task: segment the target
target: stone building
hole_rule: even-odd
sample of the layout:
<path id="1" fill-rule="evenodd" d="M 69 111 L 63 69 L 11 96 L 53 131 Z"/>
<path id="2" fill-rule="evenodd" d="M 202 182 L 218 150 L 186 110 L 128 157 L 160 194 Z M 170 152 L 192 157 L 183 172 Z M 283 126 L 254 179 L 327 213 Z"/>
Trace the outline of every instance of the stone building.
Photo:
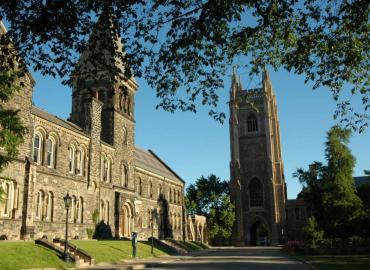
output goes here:
<path id="1" fill-rule="evenodd" d="M 231 158 L 230 169 L 231 175 L 230 186 L 232 199 L 236 206 L 236 220 L 234 228 L 233 238 L 235 245 L 255 245 L 267 240 L 272 244 L 276 244 L 281 241 L 284 236 L 285 220 L 286 190 L 281 153 L 279 124 L 278 119 L 276 101 L 269 74 L 265 70 L 262 80 L 262 88 L 244 90 L 238 78 L 233 73 L 230 95 L 230 136 Z"/>
<path id="2" fill-rule="evenodd" d="M 1 184 L 6 193 L 4 199 L 0 204 L 0 234 L 9 239 L 32 239 L 46 236 L 50 239 L 57 237 L 64 237 L 66 214 L 63 198 L 68 193 L 73 197 L 68 219 L 70 224 L 69 237 L 78 238 L 87 238 L 87 229 L 93 229 L 98 221 L 110 226 L 114 237 L 129 237 L 133 231 L 137 231 L 140 239 L 151 237 L 153 225 L 154 236 L 160 238 L 170 237 L 182 240 L 184 227 L 183 208 L 184 181 L 163 161 L 153 152 L 140 149 L 134 143 L 135 122 L 134 100 L 138 85 L 133 78 L 126 81 L 113 82 L 107 69 L 98 71 L 107 75 L 105 79 L 95 80 L 89 76 L 89 59 L 94 55 L 87 49 L 82 55 L 77 69 L 73 76 L 72 111 L 70 119 L 66 121 L 50 114 L 32 105 L 32 93 L 35 82 L 30 73 L 24 78 L 25 86 L 6 106 L 19 110 L 19 114 L 29 131 L 20 146 L 18 156 L 1 174 Z M 111 31 L 112 23 L 101 16 L 99 21 L 103 27 L 92 35 L 104 35 L 121 49 L 122 45 L 117 37 Z M 107 57 L 111 64 L 123 69 L 118 60 Z M 7 31 L 0 21 L 0 35 Z M 128 92 L 124 94 L 119 88 L 125 85 Z M 103 47 L 102 56 L 107 53 Z"/>

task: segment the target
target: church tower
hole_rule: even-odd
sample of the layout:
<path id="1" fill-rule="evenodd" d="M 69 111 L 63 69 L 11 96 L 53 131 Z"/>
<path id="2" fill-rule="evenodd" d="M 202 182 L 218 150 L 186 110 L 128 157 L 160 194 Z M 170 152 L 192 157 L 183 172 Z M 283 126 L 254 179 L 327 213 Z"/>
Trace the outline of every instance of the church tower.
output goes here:
<path id="1" fill-rule="evenodd" d="M 267 238 L 271 244 L 278 244 L 285 236 L 285 204 L 286 200 L 285 183 L 281 153 L 280 136 L 276 100 L 268 73 L 264 70 L 262 81 L 262 88 L 244 90 L 234 71 L 230 93 L 230 140 L 231 154 L 230 171 L 231 177 L 230 186 L 232 199 L 236 207 L 236 218 L 233 235 L 234 245 L 258 245 Z"/>
<path id="2" fill-rule="evenodd" d="M 125 79 L 125 64 L 122 62 L 125 57 L 123 50 L 123 45 L 119 37 L 119 28 L 108 7 L 100 16 L 98 21 L 95 25 L 87 45 L 80 58 L 75 68 L 72 78 L 73 89 L 72 96 L 72 110 L 70 121 L 76 124 L 84 130 L 87 134 L 91 134 L 93 113 L 90 104 L 93 97 L 99 100 L 102 106 L 100 119 L 101 125 L 101 140 L 112 145 L 116 144 L 115 130 L 123 125 L 129 125 L 128 129 L 133 129 L 134 121 L 134 96 L 138 87 L 133 77 Z"/>

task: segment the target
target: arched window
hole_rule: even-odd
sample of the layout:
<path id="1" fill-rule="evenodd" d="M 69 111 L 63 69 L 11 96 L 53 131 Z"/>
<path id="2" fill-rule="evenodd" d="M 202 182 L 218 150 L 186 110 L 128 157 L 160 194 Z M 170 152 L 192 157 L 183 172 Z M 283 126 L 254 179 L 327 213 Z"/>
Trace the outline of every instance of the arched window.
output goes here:
<path id="1" fill-rule="evenodd" d="M 138 191 L 139 195 L 142 195 L 142 182 L 141 178 L 139 178 L 139 182 Z"/>
<path id="2" fill-rule="evenodd" d="M 122 168 L 121 177 L 121 186 L 123 186 L 127 187 L 128 185 L 128 173 L 126 164 L 122 163 L 122 165 L 121 170 Z"/>
<path id="3" fill-rule="evenodd" d="M 100 221 L 104 221 L 105 215 L 105 204 L 103 200 L 101 200 L 100 207 L 100 212 L 99 210 L 100 216 Z"/>
<path id="4" fill-rule="evenodd" d="M 75 171 L 76 161 L 75 163 L 76 159 L 76 147 L 74 145 L 70 145 L 69 150 L 69 171 L 70 173 L 74 173 Z"/>
<path id="5" fill-rule="evenodd" d="M 79 197 L 79 199 L 78 204 L 79 202 L 78 219 L 77 217 L 78 222 L 82 224 L 83 222 L 83 213 L 84 209 L 83 206 L 84 208 L 83 203 L 84 201 L 82 197 Z"/>
<path id="6" fill-rule="evenodd" d="M 158 191 L 158 197 L 160 197 L 161 196 L 163 191 L 162 186 L 162 184 L 159 184 Z"/>
<path id="7" fill-rule="evenodd" d="M 249 116 L 247 120 L 247 131 L 250 132 L 257 132 L 258 130 L 258 122 L 256 116 L 252 114 L 252 115 Z"/>
<path id="8" fill-rule="evenodd" d="M 42 143 L 43 139 L 41 134 L 40 133 L 36 133 L 34 134 L 33 143 L 33 161 L 39 164 L 43 163 L 42 162 L 42 154 L 41 156 L 42 150 Z"/>
<path id="9" fill-rule="evenodd" d="M 41 190 L 37 193 L 36 198 L 36 218 L 42 220 L 44 219 L 43 212 L 44 212 L 43 208 L 45 195 L 43 191 Z"/>
<path id="10" fill-rule="evenodd" d="M 76 223 L 77 221 L 77 219 L 79 207 L 78 201 L 76 196 L 73 195 L 72 198 L 72 203 L 70 211 L 70 218 L 73 223 Z"/>
<path id="11" fill-rule="evenodd" d="M 108 159 L 107 157 L 107 161 L 105 162 L 107 162 L 106 177 L 106 181 L 110 183 L 111 181 L 111 170 L 112 162 L 109 157 Z"/>
<path id="12" fill-rule="evenodd" d="M 250 201 L 250 207 L 262 207 L 263 205 L 263 186 L 261 182 L 256 178 L 253 178 L 250 183 L 249 185 Z"/>
<path id="13" fill-rule="evenodd" d="M 49 192 L 47 197 L 46 200 L 47 200 L 46 203 L 47 207 L 46 208 L 46 220 L 51 221 L 53 221 L 53 211 L 54 201 L 54 197 L 52 192 Z"/>
<path id="14" fill-rule="evenodd" d="M 10 202 L 10 185 L 9 183 L 5 183 L 4 196 L 3 194 L 4 210 L 4 216 L 9 216 L 10 208 L 9 206 Z"/>
<path id="15" fill-rule="evenodd" d="M 122 131 L 122 141 L 123 145 L 127 145 L 127 132 L 125 128 L 123 128 Z"/>
<path id="16" fill-rule="evenodd" d="M 110 212 L 110 206 L 109 201 L 106 201 L 106 205 L 105 218 L 105 223 L 108 224 L 109 224 Z"/>
<path id="17" fill-rule="evenodd" d="M 83 176 L 84 174 L 84 170 L 85 154 L 84 150 L 81 148 L 79 148 L 76 153 L 76 169 L 75 171 L 77 175 Z"/>
<path id="18" fill-rule="evenodd" d="M 53 137 L 49 137 L 47 140 L 46 145 L 46 162 L 48 167 L 53 168 L 55 167 L 55 147 L 56 145 L 55 140 Z"/>

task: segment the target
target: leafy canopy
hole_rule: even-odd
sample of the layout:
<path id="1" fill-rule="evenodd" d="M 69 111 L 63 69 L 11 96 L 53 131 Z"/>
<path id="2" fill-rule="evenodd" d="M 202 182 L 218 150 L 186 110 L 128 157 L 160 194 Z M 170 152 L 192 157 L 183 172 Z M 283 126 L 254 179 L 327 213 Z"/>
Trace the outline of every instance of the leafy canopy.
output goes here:
<path id="1" fill-rule="evenodd" d="M 326 236 L 343 237 L 350 232 L 345 230 L 353 220 L 363 215 L 363 208 L 361 200 L 358 196 L 354 185 L 353 176 L 353 169 L 355 165 L 355 160 L 348 146 L 349 139 L 351 134 L 350 130 L 334 126 L 328 131 L 325 154 L 327 165 L 317 162 L 310 166 L 310 170 L 306 171 L 302 169 L 298 169 L 295 173 L 294 176 L 299 178 L 300 182 L 303 183 L 303 189 L 300 196 L 313 206 L 315 217 L 320 227 L 324 229 Z"/>
<path id="2" fill-rule="evenodd" d="M 185 205 L 189 214 L 196 214 L 206 216 L 207 219 L 208 233 L 211 239 L 218 238 L 228 239 L 231 235 L 233 225 L 235 219 L 234 206 L 230 199 L 230 193 L 228 183 L 225 181 L 221 181 L 221 179 L 211 173 L 207 178 L 203 177 L 198 178 L 195 184 L 190 185 L 187 189 L 185 200 Z"/>
<path id="3" fill-rule="evenodd" d="M 223 86 L 223 80 L 230 65 L 236 57 L 245 56 L 251 61 L 245 65 L 255 74 L 264 66 L 269 65 L 275 69 L 282 68 L 305 76 L 306 80 L 314 82 L 314 88 L 322 86 L 327 87 L 339 105 L 335 113 L 346 124 L 361 131 L 368 125 L 370 101 L 369 96 L 369 0 L 313 0 L 309 1 L 287 0 L 231 0 L 165 1 L 99 0 L 95 1 L 77 0 L 64 1 L 52 0 L 26 0 L 22 1 L 0 1 L 0 12 L 10 24 L 9 35 L 27 64 L 43 73 L 64 78 L 67 84 L 79 55 L 85 47 L 97 18 L 103 11 L 110 14 L 111 21 L 116 27 L 117 31 L 112 31 L 113 36 L 120 34 L 124 47 L 118 52 L 111 51 L 112 55 L 122 60 L 125 66 L 125 78 L 131 77 L 131 68 L 135 76 L 144 77 L 156 91 L 159 102 L 158 106 L 173 113 L 177 109 L 196 112 L 197 100 L 210 107 L 210 115 L 222 122 L 226 114 L 217 110 L 218 92 Z M 363 106 L 355 111 L 350 98 L 353 94 L 360 96 Z M 349 85 L 351 89 L 345 92 L 344 87 Z M 95 63 L 100 67 L 105 63 Z M 116 74 L 115 79 L 122 78 Z"/>

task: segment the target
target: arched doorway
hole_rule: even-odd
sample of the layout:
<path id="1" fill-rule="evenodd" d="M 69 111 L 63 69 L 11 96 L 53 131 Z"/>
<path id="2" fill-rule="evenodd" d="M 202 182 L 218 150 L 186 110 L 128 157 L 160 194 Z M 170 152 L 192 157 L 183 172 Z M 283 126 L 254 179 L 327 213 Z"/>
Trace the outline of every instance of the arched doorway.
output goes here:
<path id="1" fill-rule="evenodd" d="M 130 237 L 133 230 L 133 217 L 130 205 L 127 203 L 125 203 L 122 208 L 120 218 L 120 232 L 122 236 L 126 237 Z"/>
<path id="2" fill-rule="evenodd" d="M 255 246 L 267 245 L 268 238 L 269 238 L 267 226 L 265 224 L 258 220 L 250 227 L 250 245 Z"/>

